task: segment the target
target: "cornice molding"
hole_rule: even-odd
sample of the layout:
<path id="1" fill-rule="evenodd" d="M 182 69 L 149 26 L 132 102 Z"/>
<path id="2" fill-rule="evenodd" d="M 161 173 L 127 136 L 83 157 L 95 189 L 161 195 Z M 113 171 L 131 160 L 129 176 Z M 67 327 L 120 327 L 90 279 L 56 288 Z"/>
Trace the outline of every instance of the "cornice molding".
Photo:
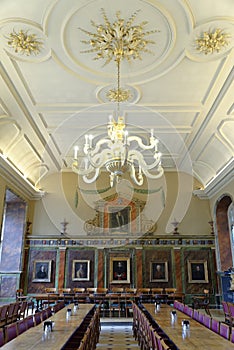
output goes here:
<path id="1" fill-rule="evenodd" d="M 199 197 L 201 199 L 210 199 L 215 195 L 224 187 L 230 182 L 233 180 L 234 159 L 234 158 L 233 158 L 226 168 L 222 171 L 211 181 L 208 184 L 203 190 L 194 190 L 193 193 L 194 195 Z"/>
<path id="2" fill-rule="evenodd" d="M 22 175 L 6 160 L 0 154 L 0 173 L 1 177 L 5 179 L 7 182 L 7 184 L 14 186 L 17 190 L 22 195 L 30 200 L 38 200 L 42 198 L 45 194 L 45 192 L 36 189 L 27 179 L 23 178 L 23 175 Z"/>

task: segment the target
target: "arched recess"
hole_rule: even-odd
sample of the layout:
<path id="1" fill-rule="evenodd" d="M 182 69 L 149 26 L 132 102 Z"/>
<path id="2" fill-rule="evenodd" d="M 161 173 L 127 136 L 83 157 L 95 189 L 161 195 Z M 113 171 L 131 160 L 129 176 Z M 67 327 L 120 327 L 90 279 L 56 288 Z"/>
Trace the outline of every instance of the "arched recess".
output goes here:
<path id="1" fill-rule="evenodd" d="M 231 238 L 230 237 L 231 241 L 232 258 L 232 266 L 234 266 L 234 204 L 232 201 L 232 203 L 229 207 L 228 214 L 229 225 L 231 236 L 230 234 Z"/>
<path id="2" fill-rule="evenodd" d="M 226 270 L 233 265 L 232 257 L 231 238 L 229 230 L 228 209 L 232 202 L 231 196 L 225 195 L 217 202 L 216 209 L 216 221 L 217 235 L 217 239 L 219 255 L 219 270 L 224 271 Z"/>

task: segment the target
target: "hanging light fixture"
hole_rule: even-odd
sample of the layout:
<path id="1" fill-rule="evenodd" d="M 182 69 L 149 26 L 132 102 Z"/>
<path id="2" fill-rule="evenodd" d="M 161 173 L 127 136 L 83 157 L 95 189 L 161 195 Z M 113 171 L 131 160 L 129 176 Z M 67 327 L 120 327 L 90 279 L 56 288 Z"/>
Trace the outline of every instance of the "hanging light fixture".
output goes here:
<path id="1" fill-rule="evenodd" d="M 161 163 L 161 154 L 158 150 L 158 140 L 155 138 L 153 128 L 148 137 L 148 142 L 145 144 L 141 137 L 136 135 L 129 135 L 125 123 L 124 117 L 120 115 L 120 110 L 119 106 L 121 102 L 125 102 L 130 98 L 130 94 L 129 90 L 121 88 L 120 83 L 120 65 L 123 59 L 129 61 L 132 59 L 141 59 L 141 52 L 150 52 L 146 47 L 154 42 L 145 37 L 157 31 L 144 31 L 144 27 L 148 22 L 143 22 L 137 25 L 132 25 L 138 12 L 137 10 L 126 23 L 120 16 L 120 12 L 116 13 L 117 20 L 112 24 L 109 21 L 103 9 L 102 12 L 105 23 L 104 25 L 98 25 L 93 22 L 91 24 L 97 28 L 95 33 L 80 29 L 92 38 L 88 41 L 83 41 L 83 43 L 91 45 L 92 49 L 82 52 L 97 52 L 95 59 L 106 59 L 105 65 L 114 59 L 117 65 L 117 88 L 108 91 L 107 97 L 109 101 L 117 103 L 117 120 L 111 115 L 107 124 L 107 136 L 96 141 L 92 135 L 85 135 L 85 142 L 81 156 L 78 146 L 74 146 L 74 158 L 72 166 L 72 170 L 83 177 L 83 180 L 87 183 L 92 183 L 98 178 L 101 169 L 104 168 L 110 173 L 110 183 L 111 187 L 120 182 L 125 173 L 129 173 L 134 183 L 140 186 L 143 184 L 143 174 L 149 178 L 156 179 L 162 176 L 163 170 Z M 149 165 L 144 157 L 144 151 L 150 151 L 153 159 Z M 77 161 L 79 157 L 83 158 L 81 163 Z"/>

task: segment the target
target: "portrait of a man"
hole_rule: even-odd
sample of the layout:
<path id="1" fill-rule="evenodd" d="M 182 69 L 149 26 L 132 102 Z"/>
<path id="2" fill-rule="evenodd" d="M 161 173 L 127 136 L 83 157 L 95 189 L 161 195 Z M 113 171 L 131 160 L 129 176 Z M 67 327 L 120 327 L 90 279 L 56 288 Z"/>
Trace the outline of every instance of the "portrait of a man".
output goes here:
<path id="1" fill-rule="evenodd" d="M 110 282 L 115 283 L 129 283 L 130 281 L 130 259 L 128 258 L 111 258 L 110 263 L 111 263 L 110 274 Z"/>
<path id="2" fill-rule="evenodd" d="M 129 219 L 129 208 L 123 208 L 125 209 L 119 208 L 118 210 L 116 209 L 112 212 L 110 214 L 110 226 L 112 230 L 117 231 L 125 231 L 128 229 Z"/>
<path id="3" fill-rule="evenodd" d="M 127 262 L 125 261 L 115 261 L 113 265 L 114 272 L 113 275 L 113 280 L 126 280 L 127 276 Z"/>
<path id="4" fill-rule="evenodd" d="M 156 281 L 160 281 L 163 282 L 168 281 L 168 267 L 167 262 L 162 262 L 158 261 L 160 262 L 151 262 L 151 280 L 152 282 Z"/>
<path id="5" fill-rule="evenodd" d="M 50 260 L 47 260 L 43 261 L 34 261 L 33 278 L 33 282 L 50 282 L 51 280 L 51 262 Z"/>
<path id="6" fill-rule="evenodd" d="M 208 283 L 208 278 L 207 261 L 197 260 L 193 260 L 195 261 L 188 261 L 188 277 L 189 283 Z"/>
<path id="7" fill-rule="evenodd" d="M 48 272 L 45 265 L 43 264 L 41 264 L 39 270 L 37 272 L 36 277 L 40 279 L 43 279 L 48 278 Z"/>
<path id="8" fill-rule="evenodd" d="M 205 276 L 204 269 L 204 265 L 202 264 L 192 264 L 192 280 L 204 280 Z"/>
<path id="9" fill-rule="evenodd" d="M 88 281 L 90 277 L 90 261 L 88 260 L 73 260 L 72 273 L 72 279 L 77 281 L 79 280 Z"/>

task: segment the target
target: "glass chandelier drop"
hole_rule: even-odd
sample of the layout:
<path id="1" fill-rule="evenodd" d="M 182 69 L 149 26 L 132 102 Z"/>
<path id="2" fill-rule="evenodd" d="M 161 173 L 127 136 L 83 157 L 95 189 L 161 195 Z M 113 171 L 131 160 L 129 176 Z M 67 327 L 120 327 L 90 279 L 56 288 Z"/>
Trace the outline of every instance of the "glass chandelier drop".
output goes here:
<path id="1" fill-rule="evenodd" d="M 92 135 L 85 135 L 85 142 L 82 151 L 76 146 L 74 148 L 74 157 L 72 166 L 72 170 L 81 176 L 86 183 L 92 183 L 97 179 L 100 173 L 101 169 L 105 169 L 110 175 L 110 183 L 111 187 L 120 182 L 125 173 L 129 173 L 131 178 L 136 185 L 141 186 L 144 180 L 143 173 L 147 178 L 156 179 L 163 175 L 163 169 L 161 165 L 161 154 L 158 150 L 158 140 L 155 138 L 153 128 L 149 135 L 147 144 L 145 144 L 140 136 L 136 135 L 129 135 L 125 123 L 124 117 L 120 115 L 119 103 L 129 100 L 130 95 L 129 91 L 120 87 L 120 64 L 123 59 L 141 59 L 141 52 L 149 52 L 145 45 L 153 42 L 144 37 L 156 31 L 144 31 L 144 27 L 147 22 L 144 22 L 136 26 L 133 25 L 137 12 L 132 15 L 130 19 L 126 22 L 120 16 L 120 11 L 116 15 L 117 19 L 112 25 L 108 19 L 103 9 L 102 11 L 105 25 L 98 25 L 93 22 L 91 24 L 96 26 L 97 34 L 82 30 L 92 38 L 88 41 L 84 41 L 85 44 L 89 44 L 93 47 L 86 52 L 97 52 L 97 56 L 95 59 L 105 58 L 107 64 L 113 59 L 117 65 L 117 88 L 109 91 L 107 95 L 110 101 L 117 102 L 117 121 L 111 115 L 107 124 L 107 137 L 101 138 L 97 136 L 97 142 Z M 148 164 L 144 156 L 144 151 L 151 151 L 152 161 Z M 81 163 L 77 160 L 82 158 Z"/>

